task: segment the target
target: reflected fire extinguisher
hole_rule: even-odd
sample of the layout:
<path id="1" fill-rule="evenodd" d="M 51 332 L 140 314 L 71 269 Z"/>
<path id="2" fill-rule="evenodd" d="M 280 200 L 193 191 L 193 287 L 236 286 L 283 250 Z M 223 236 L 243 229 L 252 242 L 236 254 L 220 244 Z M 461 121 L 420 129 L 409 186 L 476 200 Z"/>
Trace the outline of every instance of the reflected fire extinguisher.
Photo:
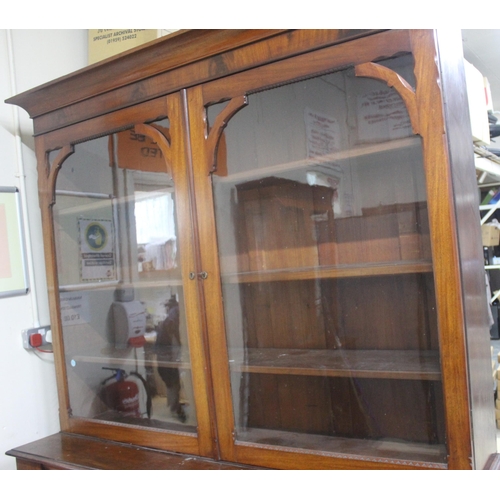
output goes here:
<path id="1" fill-rule="evenodd" d="M 119 369 L 103 367 L 102 369 L 114 371 L 113 375 L 107 378 L 102 382 L 101 397 L 103 401 L 109 408 L 119 412 L 122 416 L 131 417 L 141 417 L 142 413 L 140 407 L 140 392 L 139 387 L 136 382 L 132 380 L 132 376 L 137 378 L 143 383 L 147 398 L 146 404 L 146 408 L 148 419 L 151 415 L 151 399 L 147 384 L 144 378 L 137 372 L 131 372 L 129 376 L 123 369 Z"/>

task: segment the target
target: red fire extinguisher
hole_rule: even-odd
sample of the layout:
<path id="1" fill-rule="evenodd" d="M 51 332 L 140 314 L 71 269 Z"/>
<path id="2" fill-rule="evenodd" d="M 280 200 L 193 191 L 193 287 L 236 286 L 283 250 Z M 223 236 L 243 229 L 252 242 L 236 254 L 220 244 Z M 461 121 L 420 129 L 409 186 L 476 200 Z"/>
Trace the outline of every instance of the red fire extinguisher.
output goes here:
<path id="1" fill-rule="evenodd" d="M 123 369 L 107 368 L 103 367 L 103 369 L 114 371 L 114 374 L 104 380 L 102 384 L 101 396 L 104 402 L 109 408 L 119 412 L 121 416 L 132 417 L 141 417 L 140 405 L 139 388 L 137 384 L 131 379 Z M 140 374 L 134 372 L 130 374 L 137 377 L 143 382 L 147 396 L 147 410 L 148 418 L 150 418 L 151 406 L 151 401 L 146 382 Z"/>

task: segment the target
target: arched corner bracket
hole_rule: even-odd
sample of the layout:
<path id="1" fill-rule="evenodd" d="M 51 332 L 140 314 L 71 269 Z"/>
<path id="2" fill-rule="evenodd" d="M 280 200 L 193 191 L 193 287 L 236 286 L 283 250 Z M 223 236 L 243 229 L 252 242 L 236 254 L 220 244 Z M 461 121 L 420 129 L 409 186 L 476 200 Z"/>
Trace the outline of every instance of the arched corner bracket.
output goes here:
<path id="1" fill-rule="evenodd" d="M 360 64 L 355 66 L 355 75 L 361 77 L 370 77 L 385 82 L 389 87 L 393 87 L 400 95 L 406 105 L 409 115 L 413 133 L 418 135 L 420 130 L 419 121 L 419 117 L 415 92 L 409 83 L 394 71 L 384 66 L 371 62 Z"/>
<path id="2" fill-rule="evenodd" d="M 246 95 L 238 96 L 231 99 L 226 106 L 218 115 L 214 122 L 213 126 L 211 128 L 206 141 L 208 163 L 208 173 L 212 173 L 216 170 L 217 152 L 219 141 L 223 132 L 229 121 L 237 112 L 248 104 L 248 99 Z"/>
<path id="3" fill-rule="evenodd" d="M 165 136 L 162 132 L 153 125 L 143 124 L 136 124 L 134 127 L 136 133 L 142 135 L 149 137 L 153 141 L 157 144 L 161 151 L 166 161 L 168 173 L 173 178 L 172 163 L 172 157 L 170 145 L 169 138 Z"/>
<path id="4" fill-rule="evenodd" d="M 55 203 L 55 198 L 56 182 L 58 173 L 62 165 L 66 159 L 74 153 L 74 145 L 68 145 L 63 147 L 62 147 L 54 160 L 50 166 L 49 164 L 47 183 L 48 188 L 47 190 L 49 197 L 49 201 L 48 205 L 52 207 Z M 47 157 L 48 159 L 48 152 Z"/>

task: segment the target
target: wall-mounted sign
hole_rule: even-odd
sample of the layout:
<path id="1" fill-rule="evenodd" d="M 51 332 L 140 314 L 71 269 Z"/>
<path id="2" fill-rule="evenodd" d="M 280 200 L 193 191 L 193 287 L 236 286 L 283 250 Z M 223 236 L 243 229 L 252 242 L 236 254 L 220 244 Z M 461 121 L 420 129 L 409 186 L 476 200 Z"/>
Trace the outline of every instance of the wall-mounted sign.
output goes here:
<path id="1" fill-rule="evenodd" d="M 0 297 L 7 297 L 26 294 L 28 291 L 28 282 L 26 270 L 24 240 L 22 226 L 21 211 L 19 195 L 18 189 L 14 187 L 0 187 Z"/>
<path id="2" fill-rule="evenodd" d="M 134 48 L 163 36 L 167 35 L 178 30 L 172 29 L 88 29 L 88 63 L 92 64 L 130 49 Z"/>
<path id="3" fill-rule="evenodd" d="M 102 219 L 87 219 L 81 218 L 79 221 L 80 249 L 80 260 L 81 282 L 105 281 L 116 279 L 116 261 L 114 247 L 114 243 L 113 224 L 112 220 Z"/>

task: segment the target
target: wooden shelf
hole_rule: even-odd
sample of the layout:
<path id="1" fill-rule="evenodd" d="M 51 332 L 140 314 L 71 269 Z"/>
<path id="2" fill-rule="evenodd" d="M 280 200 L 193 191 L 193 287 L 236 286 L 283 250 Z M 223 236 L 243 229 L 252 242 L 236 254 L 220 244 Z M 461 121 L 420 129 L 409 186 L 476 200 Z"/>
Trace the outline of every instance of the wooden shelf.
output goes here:
<path id="1" fill-rule="evenodd" d="M 374 350 L 344 350 L 308 349 L 253 348 L 249 349 L 231 349 L 229 362 L 232 371 L 240 372 L 282 375 L 295 375 L 341 377 L 389 379 L 416 380 L 441 380 L 439 356 L 437 351 Z"/>
<path id="2" fill-rule="evenodd" d="M 178 287 L 183 286 L 182 277 L 180 276 L 180 272 L 173 273 L 169 271 L 158 270 L 158 271 L 139 272 L 138 279 L 130 283 L 124 283 L 116 280 L 110 281 L 99 281 L 83 283 L 60 285 L 59 292 L 81 291 L 85 290 L 89 291 L 96 290 L 114 290 L 118 287 L 124 285 L 132 287 L 136 289 L 146 288 L 167 287 Z"/>
<path id="3" fill-rule="evenodd" d="M 196 433 L 196 426 L 191 424 L 183 424 L 179 422 L 165 421 L 154 418 L 138 417 L 125 416 L 119 412 L 109 410 L 95 417 L 93 420 L 99 420 L 117 424 L 122 424 L 146 428 L 169 430 L 177 432 Z"/>
<path id="4" fill-rule="evenodd" d="M 447 453 L 445 445 L 392 441 L 388 439 L 373 440 L 367 439 L 358 439 L 307 434 L 275 430 L 253 428 L 245 431 L 238 431 L 236 438 L 238 444 L 271 448 L 280 447 L 288 449 L 297 448 L 322 453 L 329 453 L 346 458 L 381 461 L 386 461 L 418 466 L 415 462 L 423 462 L 422 466 L 429 467 L 429 464 L 433 464 L 433 468 L 446 469 L 446 457 Z"/>
<path id="5" fill-rule="evenodd" d="M 130 367 L 135 368 L 137 365 L 141 367 L 166 367 L 184 369 L 188 370 L 191 369 L 187 351 L 183 350 L 179 356 L 172 356 L 172 361 L 157 360 L 157 356 L 152 356 L 152 358 L 148 359 L 142 355 L 137 359 L 125 356 L 125 350 L 117 350 L 113 352 L 104 352 L 100 355 L 91 354 L 89 355 L 82 354 L 73 356 L 72 359 L 77 363 L 87 363 L 98 364 L 103 366 L 118 367 Z"/>
<path id="6" fill-rule="evenodd" d="M 390 275 L 420 273 L 427 273 L 432 272 L 432 263 L 428 261 L 397 261 L 395 262 L 372 263 L 349 265 L 323 266 L 319 267 L 296 269 L 281 269 L 222 274 L 222 281 L 225 283 L 244 283 L 278 281 L 290 281 L 358 277 L 364 277 Z"/>
<path id="7" fill-rule="evenodd" d="M 61 292 L 84 291 L 103 290 L 114 290 L 121 284 L 120 281 L 112 280 L 114 281 L 91 282 L 72 284 L 63 284 L 59 286 L 58 291 Z"/>
<path id="8" fill-rule="evenodd" d="M 165 270 L 161 270 L 147 271 L 139 272 L 139 282 L 134 283 L 134 286 L 138 288 L 146 287 L 169 286 L 182 286 L 182 277 L 179 269 L 176 269 L 174 272 Z"/>
<path id="9" fill-rule="evenodd" d="M 420 146 L 421 142 L 419 137 L 410 136 L 406 138 L 388 141 L 383 143 L 360 145 L 353 148 L 325 155 L 312 158 L 307 158 L 292 162 L 259 168 L 249 171 L 240 172 L 224 176 L 217 176 L 218 182 L 236 182 L 263 177 L 266 177 L 289 171 L 325 166 L 344 160 L 399 150 L 412 147 Z"/>
<path id="10" fill-rule="evenodd" d="M 130 444 L 121 444 L 117 442 L 70 433 L 58 433 L 10 450 L 6 454 L 16 458 L 18 462 L 18 469 L 45 470 L 97 469 L 106 470 L 191 470 L 238 470 L 251 469 L 252 467 L 223 462 L 196 456 L 162 451 Z"/>

